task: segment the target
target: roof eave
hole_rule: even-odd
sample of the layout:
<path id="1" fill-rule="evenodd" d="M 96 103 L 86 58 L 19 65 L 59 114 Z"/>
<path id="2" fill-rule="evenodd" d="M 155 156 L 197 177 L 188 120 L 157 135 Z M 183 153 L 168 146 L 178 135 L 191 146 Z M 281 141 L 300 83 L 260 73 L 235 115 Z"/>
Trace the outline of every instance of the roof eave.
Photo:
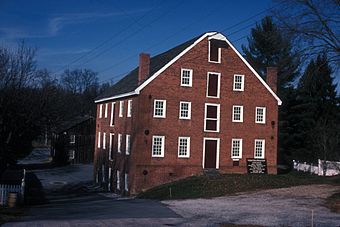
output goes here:
<path id="1" fill-rule="evenodd" d="M 121 94 L 113 96 L 100 99 L 95 100 L 95 103 L 99 103 L 107 101 L 109 101 L 113 100 L 127 97 L 135 95 L 137 95 L 140 93 L 135 90 L 134 91 Z"/>

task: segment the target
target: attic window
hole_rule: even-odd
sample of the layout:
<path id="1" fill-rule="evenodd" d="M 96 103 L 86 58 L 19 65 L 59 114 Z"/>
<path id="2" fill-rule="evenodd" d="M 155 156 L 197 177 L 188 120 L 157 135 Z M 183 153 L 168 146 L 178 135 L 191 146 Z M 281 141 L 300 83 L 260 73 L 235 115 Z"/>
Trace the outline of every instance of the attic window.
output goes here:
<path id="1" fill-rule="evenodd" d="M 227 43 L 224 41 L 222 40 L 213 39 L 209 40 L 209 62 L 216 63 L 221 63 L 221 48 L 227 48 Z"/>

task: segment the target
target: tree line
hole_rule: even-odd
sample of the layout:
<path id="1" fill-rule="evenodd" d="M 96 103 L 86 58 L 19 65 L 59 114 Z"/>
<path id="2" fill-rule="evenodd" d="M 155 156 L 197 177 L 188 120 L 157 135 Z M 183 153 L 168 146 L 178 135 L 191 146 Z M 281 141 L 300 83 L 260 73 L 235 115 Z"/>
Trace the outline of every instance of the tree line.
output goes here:
<path id="1" fill-rule="evenodd" d="M 15 48 L 0 47 L 0 170 L 9 165 L 16 163 L 17 160 L 29 154 L 32 148 L 32 142 L 39 136 L 55 132 L 62 123 L 73 118 L 73 117 L 86 115 L 95 116 L 96 108 L 93 102 L 98 95 L 109 84 L 99 85 L 97 73 L 89 69 L 84 69 L 66 70 L 59 75 L 53 75 L 46 69 L 38 69 L 36 59 L 36 50 L 28 46 L 23 41 Z"/>
<path id="2" fill-rule="evenodd" d="M 279 110 L 279 163 L 291 163 L 292 159 L 303 161 L 315 162 L 319 159 L 330 160 L 340 160 L 340 101 L 332 75 L 339 76 L 340 64 L 339 29 L 336 25 L 340 24 L 338 14 L 339 2 L 335 0 L 289 0 L 280 2 L 280 8 L 269 16 L 264 17 L 251 31 L 247 45 L 242 46 L 245 57 L 261 76 L 266 79 L 266 66 L 278 66 L 278 94 L 283 103 Z M 47 69 L 37 69 L 36 50 L 20 42 L 17 48 L 11 49 L 4 47 L 0 47 L 0 169 L 12 164 L 29 153 L 32 147 L 32 141 L 40 135 L 55 131 L 61 123 L 75 116 L 84 115 L 95 115 L 96 108 L 93 102 L 96 96 L 102 92 L 109 84 L 99 85 L 97 73 L 89 69 L 82 69 L 66 70 L 60 75 L 51 74 Z"/>

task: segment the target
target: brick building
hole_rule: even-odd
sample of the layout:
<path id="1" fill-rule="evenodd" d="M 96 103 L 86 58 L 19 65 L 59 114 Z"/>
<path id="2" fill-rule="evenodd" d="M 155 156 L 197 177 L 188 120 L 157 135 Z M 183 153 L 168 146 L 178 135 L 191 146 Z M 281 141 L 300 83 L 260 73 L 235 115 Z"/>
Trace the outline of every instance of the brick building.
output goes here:
<path id="1" fill-rule="evenodd" d="M 94 174 L 96 181 L 106 186 L 108 190 L 115 191 L 122 194 L 134 194 L 151 187 L 193 175 L 202 174 L 205 169 L 215 169 L 223 173 L 247 173 L 247 159 L 265 159 L 268 173 L 275 174 L 277 161 L 278 109 L 281 101 L 276 94 L 276 68 L 268 68 L 267 84 L 233 46 L 222 33 L 208 32 L 151 58 L 148 54 L 141 54 L 139 66 L 97 98 L 96 140 L 94 160 Z"/>

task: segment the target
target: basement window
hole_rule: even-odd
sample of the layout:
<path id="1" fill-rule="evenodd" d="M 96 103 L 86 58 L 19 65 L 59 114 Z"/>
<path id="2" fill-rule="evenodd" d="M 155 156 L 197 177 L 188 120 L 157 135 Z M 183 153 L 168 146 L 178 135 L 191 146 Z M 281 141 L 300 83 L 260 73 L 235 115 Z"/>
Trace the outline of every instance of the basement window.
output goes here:
<path id="1" fill-rule="evenodd" d="M 125 180 L 124 184 L 125 188 L 125 191 L 128 191 L 128 175 L 129 174 L 125 173 Z"/>
<path id="2" fill-rule="evenodd" d="M 117 170 L 116 175 L 116 186 L 117 190 L 120 190 L 120 172 L 121 171 Z"/>

